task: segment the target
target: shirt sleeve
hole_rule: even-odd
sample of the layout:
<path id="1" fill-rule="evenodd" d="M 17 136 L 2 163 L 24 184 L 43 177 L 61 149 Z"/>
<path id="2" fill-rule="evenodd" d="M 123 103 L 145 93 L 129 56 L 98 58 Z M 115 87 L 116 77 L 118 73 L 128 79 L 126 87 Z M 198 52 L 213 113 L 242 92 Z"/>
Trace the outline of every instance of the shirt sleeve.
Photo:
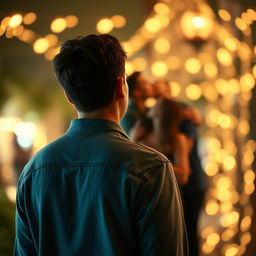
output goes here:
<path id="1" fill-rule="evenodd" d="M 25 209 L 24 196 L 24 192 L 22 189 L 20 184 L 19 184 L 17 189 L 16 204 L 16 232 L 14 250 L 14 255 L 17 256 L 33 256 L 37 255 L 37 254 L 33 240 L 30 230 L 26 212 Z"/>
<path id="2" fill-rule="evenodd" d="M 170 162 L 166 162 L 152 172 L 149 171 L 144 174 L 142 181 L 137 192 L 136 203 L 136 222 L 138 230 L 140 250 L 141 250 L 141 255 L 154 256 L 184 256 L 188 255 L 188 249 L 186 231 L 184 222 L 183 209 L 178 186 Z"/>

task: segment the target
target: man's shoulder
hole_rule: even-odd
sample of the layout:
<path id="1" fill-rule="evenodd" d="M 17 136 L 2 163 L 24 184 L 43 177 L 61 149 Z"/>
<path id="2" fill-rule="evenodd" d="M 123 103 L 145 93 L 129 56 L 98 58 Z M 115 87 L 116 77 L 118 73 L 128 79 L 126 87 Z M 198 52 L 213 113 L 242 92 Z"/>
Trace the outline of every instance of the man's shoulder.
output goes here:
<path id="1" fill-rule="evenodd" d="M 24 168 L 23 173 L 26 174 L 42 167 L 48 163 L 49 162 L 55 162 L 56 158 L 56 155 L 60 155 L 60 153 L 64 146 L 66 146 L 67 147 L 71 145 L 66 141 L 65 137 L 67 137 L 65 135 L 61 137 L 48 144 L 41 149 L 36 153 L 32 157 L 29 162 L 28 162 Z"/>
<path id="2" fill-rule="evenodd" d="M 130 169 L 133 170 L 141 174 L 146 171 L 151 171 L 149 172 L 153 173 L 159 169 L 162 165 L 170 161 L 169 160 L 169 159 L 161 153 L 156 150 L 137 142 L 129 141 L 131 140 L 127 141 L 123 143 L 122 148 L 119 153 L 125 156 L 123 158 L 121 155 L 120 160 L 122 161 L 129 162 Z"/>

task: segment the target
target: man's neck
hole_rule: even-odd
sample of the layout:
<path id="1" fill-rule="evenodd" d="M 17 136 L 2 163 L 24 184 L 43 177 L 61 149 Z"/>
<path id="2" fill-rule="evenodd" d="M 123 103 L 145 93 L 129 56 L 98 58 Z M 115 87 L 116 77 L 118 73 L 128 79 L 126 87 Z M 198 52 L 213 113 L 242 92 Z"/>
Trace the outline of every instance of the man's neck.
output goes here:
<path id="1" fill-rule="evenodd" d="M 117 116 L 110 113 L 106 111 L 102 110 L 96 110 L 98 111 L 86 112 L 82 112 L 78 111 L 78 117 L 79 119 L 84 118 L 89 118 L 93 119 L 91 118 L 98 119 L 104 119 L 113 121 L 118 124 L 119 124 L 119 118 Z"/>

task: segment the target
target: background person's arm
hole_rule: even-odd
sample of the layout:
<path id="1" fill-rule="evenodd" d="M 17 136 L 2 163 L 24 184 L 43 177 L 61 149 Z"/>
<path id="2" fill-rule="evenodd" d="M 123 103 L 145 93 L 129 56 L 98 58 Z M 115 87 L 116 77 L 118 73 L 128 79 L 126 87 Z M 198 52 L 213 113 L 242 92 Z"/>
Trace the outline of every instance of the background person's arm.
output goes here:
<path id="1" fill-rule="evenodd" d="M 138 188 L 135 205 L 136 217 L 136 221 L 138 232 L 140 251 L 141 249 L 141 255 L 154 256 L 184 256 L 188 255 L 188 251 L 187 240 L 184 221 L 182 204 L 176 179 L 171 166 L 169 162 L 162 162 L 162 164 L 154 168 L 153 165 L 151 171 L 149 170 L 144 173 L 141 183 Z"/>
<path id="2" fill-rule="evenodd" d="M 173 167 L 175 172 L 178 176 L 179 180 L 182 184 L 186 184 L 188 181 L 190 173 L 189 158 L 189 154 L 187 138 L 183 134 L 179 134 L 177 138 L 177 149 L 174 155 L 175 161 L 175 163 Z"/>

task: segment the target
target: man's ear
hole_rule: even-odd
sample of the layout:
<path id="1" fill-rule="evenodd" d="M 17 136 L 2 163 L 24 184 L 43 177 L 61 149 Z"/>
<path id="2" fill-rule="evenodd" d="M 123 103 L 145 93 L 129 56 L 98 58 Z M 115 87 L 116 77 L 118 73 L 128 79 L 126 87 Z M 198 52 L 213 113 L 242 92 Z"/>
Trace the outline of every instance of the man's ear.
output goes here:
<path id="1" fill-rule="evenodd" d="M 68 94 L 64 91 L 66 97 L 68 101 L 72 104 L 74 104 L 74 103 Z"/>
<path id="2" fill-rule="evenodd" d="M 125 97 L 124 88 L 123 83 L 124 85 L 124 78 L 122 77 L 118 77 L 116 81 L 116 96 L 120 97 L 118 98 L 123 98 Z"/>

